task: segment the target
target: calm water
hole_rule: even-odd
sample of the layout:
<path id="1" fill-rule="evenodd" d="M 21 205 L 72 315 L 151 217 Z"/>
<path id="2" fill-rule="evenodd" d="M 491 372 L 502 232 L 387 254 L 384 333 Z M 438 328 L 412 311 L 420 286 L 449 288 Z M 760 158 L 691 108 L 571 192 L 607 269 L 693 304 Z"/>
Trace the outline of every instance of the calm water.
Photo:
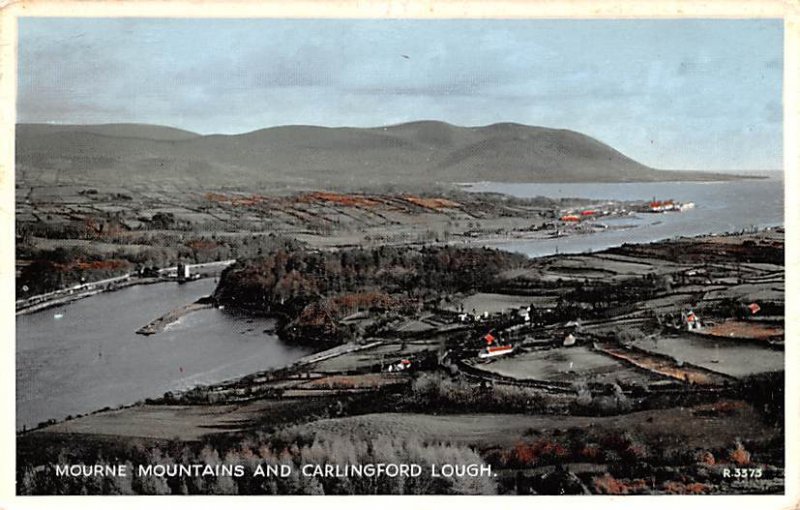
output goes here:
<path id="1" fill-rule="evenodd" d="M 262 332 L 274 323 L 265 319 L 238 318 L 217 309 L 206 309 L 185 316 L 161 333 L 147 337 L 135 334 L 135 330 L 168 311 L 212 292 L 215 286 L 212 278 L 180 285 L 172 283 L 137 286 L 80 300 L 65 307 L 17 317 L 16 381 L 17 385 L 17 428 L 29 427 L 50 418 L 61 419 L 71 414 L 85 413 L 105 407 L 133 403 L 144 398 L 161 396 L 166 391 L 189 388 L 197 384 L 213 383 L 286 364 L 311 352 L 308 348 L 287 345 L 273 335 Z M 55 319 L 55 313 L 63 313 L 62 319 Z"/>
<path id="2" fill-rule="evenodd" d="M 621 230 L 610 230 L 591 235 L 582 235 L 542 240 L 497 242 L 490 245 L 534 256 L 542 256 L 557 253 L 577 253 L 600 250 L 626 243 L 643 243 L 672 237 L 736 231 L 756 226 L 761 227 L 784 225 L 783 173 L 766 173 L 768 179 L 702 183 L 680 182 L 652 183 L 552 183 L 545 184 L 525 183 L 477 183 L 466 187 L 468 191 L 483 191 L 503 193 L 519 197 L 578 197 L 595 199 L 628 200 L 672 199 L 682 202 L 695 202 L 696 208 L 680 213 L 644 214 L 605 222 L 611 225 L 630 225 L 636 228 Z"/>

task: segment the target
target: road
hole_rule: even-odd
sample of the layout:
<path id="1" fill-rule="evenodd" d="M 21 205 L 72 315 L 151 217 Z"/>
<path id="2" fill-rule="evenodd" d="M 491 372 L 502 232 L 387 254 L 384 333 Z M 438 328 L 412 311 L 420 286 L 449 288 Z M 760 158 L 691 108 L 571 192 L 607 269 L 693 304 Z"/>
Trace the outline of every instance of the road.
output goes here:
<path id="1" fill-rule="evenodd" d="M 105 290 L 110 290 L 108 286 L 128 283 L 132 276 L 129 272 L 124 275 L 75 285 L 70 287 L 17 300 L 15 308 L 17 315 L 30 312 L 73 301 L 80 298 L 89 296 Z M 217 269 L 222 269 L 236 262 L 236 258 L 229 260 L 187 265 L 189 271 L 194 273 Z M 177 277 L 177 265 L 158 270 L 159 274 L 165 277 Z M 147 283 L 143 278 L 141 283 Z"/>
<path id="2" fill-rule="evenodd" d="M 62 298 L 72 298 L 85 293 L 88 295 L 104 289 L 104 287 L 124 282 L 130 279 L 130 273 L 125 273 L 124 275 L 75 285 L 68 288 L 37 295 L 15 301 L 17 314 L 26 311 L 33 307 L 47 303 L 49 304 Z"/>

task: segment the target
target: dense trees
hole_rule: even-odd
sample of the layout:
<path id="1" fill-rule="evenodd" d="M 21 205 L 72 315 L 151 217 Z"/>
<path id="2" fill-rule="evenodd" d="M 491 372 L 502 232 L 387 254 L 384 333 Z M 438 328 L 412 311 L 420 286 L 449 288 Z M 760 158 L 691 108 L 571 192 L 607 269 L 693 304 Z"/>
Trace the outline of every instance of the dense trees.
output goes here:
<path id="1" fill-rule="evenodd" d="M 375 289 L 392 294 L 401 294 L 410 297 L 422 297 L 432 292 L 454 292 L 474 290 L 486 285 L 502 270 L 522 266 L 526 260 L 524 256 L 488 249 L 473 249 L 446 247 L 415 248 L 382 246 L 371 250 L 359 249 L 332 252 L 299 250 L 291 252 L 280 250 L 267 256 L 240 263 L 227 270 L 223 275 L 215 296 L 221 302 L 260 311 L 268 311 L 274 306 L 292 300 L 311 301 L 321 296 Z"/>
<path id="2" fill-rule="evenodd" d="M 339 342 L 348 336 L 347 330 L 338 324 L 338 320 L 351 313 L 361 310 L 414 310 L 422 301 L 447 293 L 474 291 L 487 286 L 501 271 L 523 265 L 528 260 L 523 256 L 495 250 L 445 247 L 414 248 L 382 246 L 374 249 L 357 249 L 338 251 L 278 250 L 267 256 L 239 263 L 224 272 L 214 297 L 220 303 L 258 313 L 277 314 L 285 319 L 281 328 L 284 336 L 318 341 Z"/>

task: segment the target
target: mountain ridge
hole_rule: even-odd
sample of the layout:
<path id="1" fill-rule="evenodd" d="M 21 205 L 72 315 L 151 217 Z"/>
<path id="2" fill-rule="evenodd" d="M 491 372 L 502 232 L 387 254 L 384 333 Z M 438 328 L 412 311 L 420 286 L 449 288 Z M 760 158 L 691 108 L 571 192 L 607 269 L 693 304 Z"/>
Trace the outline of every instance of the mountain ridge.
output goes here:
<path id="1" fill-rule="evenodd" d="M 356 182 L 360 184 L 406 184 L 453 183 L 483 181 L 521 182 L 648 182 L 674 180 L 725 180 L 737 178 L 728 174 L 659 170 L 644 165 L 601 141 L 576 131 L 506 122 L 480 126 L 464 127 L 438 121 L 425 120 L 372 128 L 328 127 L 305 125 L 276 126 L 238 134 L 201 134 L 166 126 L 138 124 L 64 125 L 42 124 L 17 124 L 17 167 L 28 172 L 58 172 L 63 177 L 94 182 L 124 178 L 129 181 L 196 181 L 199 185 L 223 182 L 250 185 L 274 182 L 297 182 L 346 185 Z"/>

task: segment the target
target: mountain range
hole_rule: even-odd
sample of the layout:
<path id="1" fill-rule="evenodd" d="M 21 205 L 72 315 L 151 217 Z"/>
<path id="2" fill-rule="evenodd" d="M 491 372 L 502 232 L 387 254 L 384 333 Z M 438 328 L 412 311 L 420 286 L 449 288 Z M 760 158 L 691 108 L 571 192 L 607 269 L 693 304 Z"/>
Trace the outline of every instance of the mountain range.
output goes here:
<path id="1" fill-rule="evenodd" d="M 486 181 L 511 182 L 620 182 L 686 180 L 724 180 L 734 178 L 726 174 L 686 171 L 657 170 L 644 165 L 592 137 L 574 131 L 509 123 L 502 123 L 479 127 L 461 127 L 437 121 L 421 121 L 376 128 L 334 128 L 310 126 L 274 127 L 237 135 L 203 135 L 171 127 L 137 124 L 76 125 L 18 124 L 16 130 L 17 177 L 93 183 L 155 183 L 167 181 L 201 185 L 267 186 L 271 183 L 291 183 L 313 187 L 319 185 L 360 186 L 379 184 L 401 184 L 416 185 Z"/>

